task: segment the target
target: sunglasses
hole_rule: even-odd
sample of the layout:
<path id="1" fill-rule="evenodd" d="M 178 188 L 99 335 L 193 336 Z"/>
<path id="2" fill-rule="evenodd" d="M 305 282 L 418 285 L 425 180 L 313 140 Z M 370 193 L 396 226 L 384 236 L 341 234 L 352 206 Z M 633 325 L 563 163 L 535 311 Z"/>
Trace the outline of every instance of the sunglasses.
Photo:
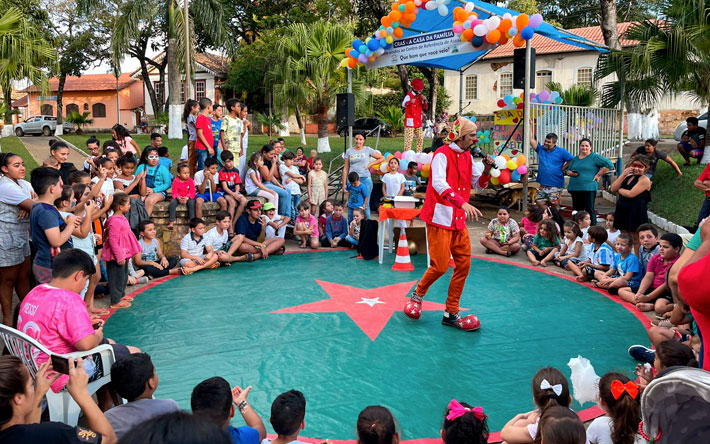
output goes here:
<path id="1" fill-rule="evenodd" d="M 157 155 L 150 155 L 146 157 L 150 160 L 158 160 L 159 158 L 159 156 Z"/>

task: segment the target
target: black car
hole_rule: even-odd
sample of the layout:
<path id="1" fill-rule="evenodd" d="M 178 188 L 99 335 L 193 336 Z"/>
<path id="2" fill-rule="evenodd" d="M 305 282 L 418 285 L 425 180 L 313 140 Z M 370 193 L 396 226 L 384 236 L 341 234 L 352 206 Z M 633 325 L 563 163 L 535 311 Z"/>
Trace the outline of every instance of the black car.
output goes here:
<path id="1" fill-rule="evenodd" d="M 368 137 L 372 135 L 376 135 L 378 128 L 381 124 L 380 120 L 376 118 L 359 118 L 354 121 L 353 130 L 353 137 L 357 134 L 364 134 Z M 337 133 L 342 137 L 348 137 L 348 126 L 342 126 L 337 129 Z"/>

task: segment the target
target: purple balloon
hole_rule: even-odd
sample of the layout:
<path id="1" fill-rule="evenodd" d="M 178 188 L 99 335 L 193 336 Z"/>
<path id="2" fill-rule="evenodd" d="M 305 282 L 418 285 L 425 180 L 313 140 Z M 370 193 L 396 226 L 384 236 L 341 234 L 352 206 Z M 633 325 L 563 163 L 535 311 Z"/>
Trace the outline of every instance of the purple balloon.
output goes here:
<path id="1" fill-rule="evenodd" d="M 537 97 L 540 101 L 545 102 L 550 99 L 550 95 L 549 91 L 545 90 L 544 90 L 538 94 Z"/>
<path id="2" fill-rule="evenodd" d="M 364 54 L 360 54 L 358 58 L 358 61 L 363 64 L 366 64 L 368 61 L 368 57 Z"/>
<path id="3" fill-rule="evenodd" d="M 529 24 L 528 25 L 533 28 L 535 28 L 539 26 L 543 21 L 541 14 L 537 13 L 531 16 L 529 20 Z"/>

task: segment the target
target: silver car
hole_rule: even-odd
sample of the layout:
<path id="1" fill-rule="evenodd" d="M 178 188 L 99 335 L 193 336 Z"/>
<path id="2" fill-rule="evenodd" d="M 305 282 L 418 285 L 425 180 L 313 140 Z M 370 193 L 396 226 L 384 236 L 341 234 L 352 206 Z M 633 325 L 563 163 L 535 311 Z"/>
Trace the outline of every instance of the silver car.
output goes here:
<path id="1" fill-rule="evenodd" d="M 56 129 L 57 119 L 56 117 L 47 115 L 42 115 L 38 116 L 33 116 L 20 123 L 15 126 L 15 134 L 19 137 L 26 135 L 40 135 L 49 136 L 54 134 Z M 70 132 L 74 129 L 73 124 L 65 121 L 63 124 L 64 133 Z"/>
<path id="2" fill-rule="evenodd" d="M 684 119 L 675 129 L 673 134 L 675 141 L 680 141 L 682 134 L 686 131 L 687 127 L 687 123 Z M 699 126 L 707 129 L 708 119 L 708 114 L 707 112 L 697 117 L 699 122 Z"/>

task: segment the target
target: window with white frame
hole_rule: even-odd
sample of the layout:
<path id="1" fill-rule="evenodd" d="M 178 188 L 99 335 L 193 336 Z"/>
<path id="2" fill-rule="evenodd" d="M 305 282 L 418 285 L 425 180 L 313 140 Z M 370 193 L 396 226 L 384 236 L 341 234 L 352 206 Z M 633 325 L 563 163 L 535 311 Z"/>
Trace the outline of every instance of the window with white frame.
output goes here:
<path id="1" fill-rule="evenodd" d="M 502 97 L 513 94 L 513 72 L 504 72 L 500 74 L 499 91 L 499 96 Z"/>
<path id="2" fill-rule="evenodd" d="M 577 79 L 576 84 L 586 86 L 593 87 L 593 69 L 590 67 L 586 67 L 582 68 L 577 68 Z"/>
<path id="3" fill-rule="evenodd" d="M 206 81 L 204 80 L 198 80 L 196 81 L 195 82 L 195 97 L 198 102 L 202 98 L 206 97 Z"/>
<path id="4" fill-rule="evenodd" d="M 538 93 L 546 89 L 546 85 L 552 81 L 552 71 L 548 70 L 541 70 L 536 72 L 536 90 Z"/>
<path id="5" fill-rule="evenodd" d="M 470 75 L 465 77 L 465 100 L 478 100 L 478 82 L 477 75 Z"/>

